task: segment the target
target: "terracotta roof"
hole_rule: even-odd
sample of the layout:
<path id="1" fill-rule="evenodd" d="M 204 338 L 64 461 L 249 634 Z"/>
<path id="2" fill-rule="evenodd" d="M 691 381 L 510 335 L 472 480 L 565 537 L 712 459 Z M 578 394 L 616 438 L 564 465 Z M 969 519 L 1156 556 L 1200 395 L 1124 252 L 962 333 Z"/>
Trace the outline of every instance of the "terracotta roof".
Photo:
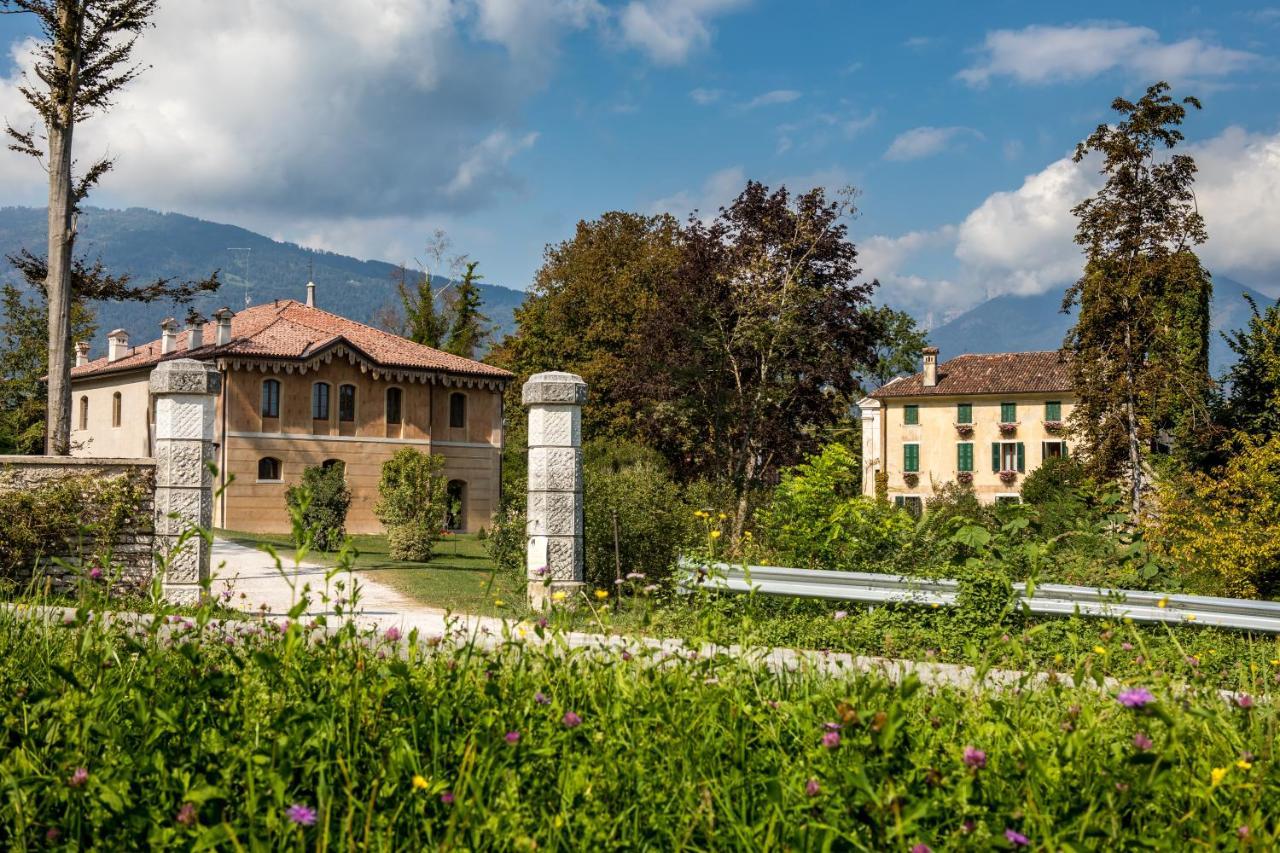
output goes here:
<path id="1" fill-rule="evenodd" d="M 966 395 L 1053 392 L 1068 392 L 1072 390 L 1069 366 L 1064 355 L 1057 350 L 990 354 L 968 354 L 958 356 L 938 365 L 936 385 L 929 387 L 923 385 L 923 372 L 893 380 L 869 396 L 880 399 L 899 397 L 946 395 Z"/>
<path id="2" fill-rule="evenodd" d="M 481 362 L 456 356 L 292 300 L 281 300 L 274 303 L 250 307 L 232 317 L 230 342 L 222 347 L 212 344 L 216 339 L 216 322 L 205 323 L 202 333 L 204 345 L 192 351 L 188 347 L 190 331 L 178 333 L 174 352 L 161 355 L 161 340 L 130 348 L 129 354 L 111 363 L 105 356 L 71 370 L 73 379 L 148 367 L 167 359 L 187 357 L 201 359 L 229 357 L 277 359 L 295 361 L 307 360 L 335 345 L 344 343 L 363 354 L 380 367 L 432 371 L 502 380 L 514 378 L 510 372 Z"/>

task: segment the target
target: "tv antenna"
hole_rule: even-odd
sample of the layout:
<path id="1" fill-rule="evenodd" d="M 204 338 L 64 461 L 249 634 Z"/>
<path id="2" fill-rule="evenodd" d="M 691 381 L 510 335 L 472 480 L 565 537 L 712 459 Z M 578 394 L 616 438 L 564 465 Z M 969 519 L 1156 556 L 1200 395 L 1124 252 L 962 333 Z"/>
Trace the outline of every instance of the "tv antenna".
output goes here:
<path id="1" fill-rule="evenodd" d="M 249 260 L 252 249 L 248 247 L 228 247 L 227 251 L 241 253 L 242 268 L 243 270 L 242 280 L 244 288 L 244 303 L 245 309 L 249 307 L 251 303 L 249 273 Z"/>

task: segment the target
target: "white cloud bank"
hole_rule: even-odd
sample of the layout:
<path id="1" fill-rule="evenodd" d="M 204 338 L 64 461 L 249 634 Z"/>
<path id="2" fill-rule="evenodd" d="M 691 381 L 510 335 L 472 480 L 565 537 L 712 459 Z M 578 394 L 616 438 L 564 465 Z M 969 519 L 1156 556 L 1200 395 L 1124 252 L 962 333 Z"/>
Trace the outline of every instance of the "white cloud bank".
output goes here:
<path id="1" fill-rule="evenodd" d="M 925 126 L 911 129 L 898 135 L 889 146 L 884 155 L 884 159 L 895 161 L 910 161 L 935 155 L 956 144 L 957 140 L 972 136 L 981 138 L 979 131 L 964 127 L 937 127 Z"/>
<path id="2" fill-rule="evenodd" d="M 866 273 L 886 282 L 889 300 L 919 313 L 944 318 L 1000 294 L 1034 295 L 1061 288 L 1078 277 L 1083 265 L 1081 250 L 1073 241 L 1076 223 L 1070 209 L 1102 184 L 1094 162 L 1074 163 L 1066 157 L 1025 178 L 1017 189 L 992 193 L 957 225 L 895 237 L 875 236 L 859 241 Z M 1187 147 L 1199 166 L 1196 187 L 1197 203 L 1206 223 L 1210 240 L 1197 250 L 1210 272 L 1235 277 L 1274 292 L 1280 284 L 1280 204 L 1280 134 L 1251 133 L 1234 126 L 1210 139 Z M 912 268 L 922 253 L 951 245 L 955 272 L 940 278 L 918 275 Z"/>
<path id="3" fill-rule="evenodd" d="M 1250 52 L 1226 48 L 1195 38 L 1169 43 L 1162 41 L 1156 31 L 1146 27 L 1111 24 L 1073 26 L 1029 26 L 1020 30 L 997 30 L 987 34 L 978 63 L 958 73 L 957 78 L 973 86 L 987 85 L 993 77 L 1006 76 L 1022 83 L 1040 84 L 1065 79 L 1083 79 L 1117 68 L 1128 70 L 1148 78 L 1175 79 L 1227 75 L 1251 64 L 1259 58 Z"/>
<path id="4" fill-rule="evenodd" d="M 670 65 L 684 63 L 692 53 L 709 45 L 712 39 L 711 19 L 721 14 L 746 6 L 746 0 L 632 0 L 621 12 L 620 21 L 621 33 L 625 42 L 642 50 L 656 63 Z"/>

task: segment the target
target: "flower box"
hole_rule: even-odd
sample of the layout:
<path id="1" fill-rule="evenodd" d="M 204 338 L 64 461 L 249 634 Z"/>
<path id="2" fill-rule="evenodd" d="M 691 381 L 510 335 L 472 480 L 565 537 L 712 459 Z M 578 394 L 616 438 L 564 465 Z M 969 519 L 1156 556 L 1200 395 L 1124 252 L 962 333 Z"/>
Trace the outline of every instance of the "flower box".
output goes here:
<path id="1" fill-rule="evenodd" d="M 919 481 L 918 473 L 909 472 L 903 474 L 904 483 L 909 487 L 915 487 Z"/>
<path id="2" fill-rule="evenodd" d="M 1018 422 L 1005 422 L 999 424 L 999 430 L 1002 436 L 1009 436 L 1017 432 Z"/>
<path id="3" fill-rule="evenodd" d="M 1051 434 L 1057 434 L 1063 429 L 1063 422 L 1059 420 L 1045 420 L 1043 424 L 1045 431 Z"/>
<path id="4" fill-rule="evenodd" d="M 956 481 L 961 484 L 967 485 L 972 484 L 974 477 L 972 472 L 965 471 L 963 472 L 957 472 Z"/>
<path id="5" fill-rule="evenodd" d="M 969 438 L 973 436 L 974 432 L 974 424 L 956 424 L 955 426 L 960 437 L 965 438 Z"/>
<path id="6" fill-rule="evenodd" d="M 1000 480 L 1007 485 L 1016 481 L 1017 476 L 1017 472 L 1013 470 L 1001 470 L 998 475 Z"/>

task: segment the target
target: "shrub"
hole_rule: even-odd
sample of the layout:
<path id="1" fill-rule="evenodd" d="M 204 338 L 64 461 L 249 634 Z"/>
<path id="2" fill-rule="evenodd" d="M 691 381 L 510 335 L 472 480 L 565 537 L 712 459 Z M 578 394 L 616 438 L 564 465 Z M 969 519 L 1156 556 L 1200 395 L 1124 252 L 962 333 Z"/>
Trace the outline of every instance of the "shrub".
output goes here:
<path id="1" fill-rule="evenodd" d="M 327 466 L 311 466 L 304 470 L 300 484 L 291 486 L 286 490 L 286 503 L 291 510 L 301 512 L 303 528 L 311 538 L 311 546 L 321 551 L 332 552 L 338 549 L 346 537 L 345 522 L 351 502 L 351 493 L 345 481 L 345 467 L 340 464 Z"/>
<path id="2" fill-rule="evenodd" d="M 663 466 L 649 459 L 615 465 L 607 457 L 587 467 L 584 475 L 585 559 L 586 580 L 594 587 L 613 590 L 619 561 L 622 574 L 642 573 L 648 583 L 659 583 L 668 577 L 690 536 L 691 516 L 680 495 L 680 491 Z M 615 556 L 614 516 L 617 520 L 617 552 Z"/>
<path id="3" fill-rule="evenodd" d="M 433 546 L 444 527 L 448 510 L 447 483 L 443 474 L 444 458 L 405 447 L 383 464 L 379 486 L 379 499 L 373 511 L 388 530 L 389 557 L 398 560 L 427 561 L 431 559 Z"/>
<path id="4" fill-rule="evenodd" d="M 770 545 L 784 558 L 799 566 L 836 569 L 863 569 L 894 552 L 905 540 L 915 525 L 912 518 L 883 502 L 859 495 L 860 478 L 858 461 L 846 447 L 840 444 L 831 444 L 805 462 L 784 472 L 769 507 L 760 514 L 763 531 Z"/>
<path id="5" fill-rule="evenodd" d="M 1267 440 L 1242 434 L 1228 443 L 1229 462 L 1212 472 L 1175 475 L 1162 480 L 1158 488 L 1158 517 L 1147 521 L 1148 538 L 1160 553 L 1177 561 L 1190 576 L 1188 582 L 1204 591 L 1251 597 L 1272 597 L 1280 592 L 1280 476 L 1280 435 Z"/>
<path id="6" fill-rule="evenodd" d="M 485 549 L 498 571 L 513 577 L 522 578 L 526 575 L 527 529 L 525 513 L 513 506 L 508 506 L 498 512 L 493 521 L 492 530 L 485 541 Z"/>

